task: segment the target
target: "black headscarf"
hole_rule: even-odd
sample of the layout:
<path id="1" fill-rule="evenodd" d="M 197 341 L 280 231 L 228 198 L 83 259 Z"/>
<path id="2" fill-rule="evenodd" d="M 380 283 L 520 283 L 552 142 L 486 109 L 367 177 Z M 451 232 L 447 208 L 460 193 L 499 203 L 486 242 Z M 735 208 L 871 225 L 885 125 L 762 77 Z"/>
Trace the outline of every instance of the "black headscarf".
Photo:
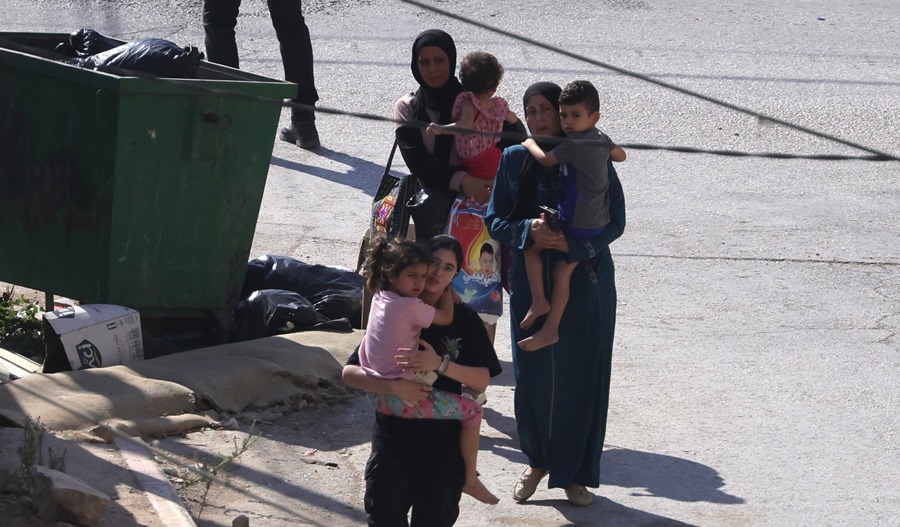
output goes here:
<path id="1" fill-rule="evenodd" d="M 543 96 L 554 106 L 556 110 L 559 110 L 559 99 L 562 89 L 559 85 L 548 81 L 541 81 L 530 85 L 526 90 L 523 96 L 523 111 L 527 106 L 528 100 L 533 96 L 538 94 Z"/>
<path id="2" fill-rule="evenodd" d="M 559 85 L 548 81 L 542 81 L 530 85 L 526 90 L 523 96 L 523 115 L 526 115 L 525 109 L 527 108 L 527 103 L 530 98 L 535 95 L 542 95 L 551 103 L 558 112 L 559 110 L 559 99 L 562 89 Z M 551 150 L 556 144 L 541 144 L 540 146 L 545 150 Z"/>
<path id="3" fill-rule="evenodd" d="M 511 220 L 515 220 L 538 217 L 540 212 L 537 201 L 537 181 L 533 170 L 535 166 L 534 158 L 529 156 L 523 165 L 516 202 L 508 217 Z M 563 88 L 554 83 L 546 81 L 542 81 L 530 85 L 526 90 L 523 96 L 523 115 L 529 99 L 535 95 L 542 95 L 559 111 L 559 97 Z M 551 150 L 556 144 L 539 144 L 545 151 Z"/>
<path id="4" fill-rule="evenodd" d="M 456 46 L 451 36 L 442 30 L 432 29 L 420 33 L 413 43 L 411 65 L 413 76 L 420 86 L 413 98 L 413 112 L 416 120 L 424 122 L 431 122 L 431 117 L 426 113 L 426 108 L 438 114 L 437 124 L 445 124 L 453 122 L 451 114 L 453 105 L 457 96 L 462 90 L 462 86 L 454 74 L 456 65 Z M 447 54 L 449 61 L 450 77 L 444 85 L 438 88 L 431 88 L 425 83 L 420 74 L 418 64 L 418 56 L 422 49 L 429 46 L 434 46 L 439 48 Z M 453 136 L 449 134 L 437 135 L 435 142 L 435 156 L 448 161 L 453 142 Z"/>

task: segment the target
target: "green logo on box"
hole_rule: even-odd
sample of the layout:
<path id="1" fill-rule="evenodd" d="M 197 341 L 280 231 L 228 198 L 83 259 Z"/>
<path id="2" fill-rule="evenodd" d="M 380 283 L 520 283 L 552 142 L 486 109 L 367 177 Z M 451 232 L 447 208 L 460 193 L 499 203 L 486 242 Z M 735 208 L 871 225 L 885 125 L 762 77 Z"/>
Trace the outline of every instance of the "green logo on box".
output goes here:
<path id="1" fill-rule="evenodd" d="M 82 369 L 102 367 L 102 363 L 101 356 L 98 348 L 88 340 L 83 340 L 82 342 L 76 345 L 76 351 L 82 366 Z"/>

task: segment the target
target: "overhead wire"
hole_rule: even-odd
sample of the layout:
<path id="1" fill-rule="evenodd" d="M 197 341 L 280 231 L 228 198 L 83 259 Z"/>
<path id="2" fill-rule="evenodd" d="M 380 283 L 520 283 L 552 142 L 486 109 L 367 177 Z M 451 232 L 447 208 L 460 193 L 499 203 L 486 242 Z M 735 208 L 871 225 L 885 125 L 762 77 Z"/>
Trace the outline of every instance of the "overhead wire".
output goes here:
<path id="1" fill-rule="evenodd" d="M 416 6 L 525 43 L 650 83 L 721 106 L 799 131 L 863 151 L 869 155 L 794 154 L 790 153 L 762 152 L 758 153 L 720 149 L 708 149 L 680 146 L 670 146 L 639 143 L 618 143 L 620 147 L 641 150 L 659 150 L 693 154 L 708 154 L 722 156 L 782 159 L 889 161 L 900 161 L 898 157 L 861 144 L 767 115 L 642 74 L 596 60 L 444 10 L 413 0 L 399 0 L 404 3 Z M 373 114 L 349 111 L 319 106 L 308 106 L 291 101 L 253 95 L 200 85 L 194 80 L 185 80 L 159 77 L 129 70 L 106 67 L 98 70 L 123 76 L 139 77 L 155 81 L 180 85 L 190 89 L 237 99 L 251 99 L 262 103 L 375 121 L 425 128 L 431 123 L 405 121 Z M 57 400 L 53 400 L 17 384 L 17 388 L 57 406 L 82 419 L 112 431 L 119 437 L 164 459 L 292 516 L 314 525 L 325 525 L 317 520 L 268 499 L 201 469 L 184 464 L 163 450 L 131 437 L 114 428 L 95 421 L 80 411 Z M 459 128 L 460 132 L 495 136 L 510 139 L 533 137 L 543 142 L 558 142 L 571 141 L 564 138 L 543 136 L 536 136 L 499 132 L 487 132 Z M 598 141 L 581 141 L 591 143 L 606 144 Z M 4 41 L 4 47 L 9 47 L 9 41 Z M 28 46 L 10 46 L 21 48 Z"/>
<path id="2" fill-rule="evenodd" d="M 573 59 L 606 69 L 693 97 L 776 124 L 860 150 L 867 152 L 872 155 L 863 159 L 871 161 L 900 161 L 900 157 L 814 129 L 771 116 L 707 95 L 633 71 L 601 61 L 515 33 L 415 0 L 399 0 L 400 2 L 415 6 L 513 39 L 549 51 L 569 57 Z M 785 159 L 799 157 L 811 159 L 836 159 L 830 156 L 797 156 L 793 154 L 761 154 L 741 153 L 725 150 L 711 150 L 683 147 L 657 147 L 657 145 L 642 145 L 644 149 L 658 149 L 689 153 L 705 153 L 719 155 L 765 157 Z M 838 159 L 848 159 L 841 155 Z M 630 148 L 638 148 L 634 144 Z"/>
<path id="3" fill-rule="evenodd" d="M 732 104 L 694 91 L 616 66 L 582 56 L 542 42 L 481 23 L 465 17 L 412 0 L 399 0 L 405 3 L 423 8 L 524 42 L 551 51 L 689 95 L 774 123 L 867 152 L 863 155 L 825 154 L 801 154 L 781 152 L 750 152 L 746 151 L 644 143 L 615 143 L 625 149 L 652 151 L 665 151 L 689 154 L 703 154 L 728 157 L 745 157 L 775 159 L 795 159 L 837 161 L 868 161 L 873 162 L 900 161 L 899 157 L 862 145 Z M 149 81 L 177 85 L 197 92 L 217 95 L 232 99 L 251 100 L 270 105 L 319 113 L 357 118 L 365 120 L 392 123 L 399 126 L 410 126 L 424 130 L 432 123 L 404 120 L 369 113 L 344 110 L 322 106 L 307 105 L 288 100 L 248 94 L 232 90 L 204 86 L 201 79 L 165 78 L 142 72 L 110 66 L 98 66 L 95 70 L 124 77 L 138 77 Z M 457 127 L 456 132 L 474 135 L 483 135 L 515 140 L 533 138 L 542 143 L 553 143 L 575 142 L 609 147 L 610 143 L 597 140 L 575 140 L 563 137 L 523 134 L 515 132 L 493 132 Z M 7 39 L 0 39 L 3 47 L 59 60 L 53 53 L 18 44 Z"/>
<path id="4" fill-rule="evenodd" d="M 109 67 L 100 67 L 99 71 L 156 80 L 157 79 L 201 92 L 239 99 L 248 99 L 289 108 L 374 121 L 390 123 L 400 126 L 409 126 L 424 130 L 433 123 L 398 119 L 369 113 L 350 111 L 327 107 L 301 104 L 292 101 L 247 94 L 199 85 L 195 81 L 169 78 L 163 79 L 147 74 Z M 753 152 L 723 149 L 716 149 L 682 146 L 619 142 L 614 145 L 627 149 L 654 151 L 668 151 L 689 154 L 704 154 L 728 157 L 744 157 L 778 159 L 795 159 L 837 161 L 866 161 L 875 162 L 900 161 L 900 158 L 881 153 L 874 153 L 858 155 L 830 154 L 800 154 L 780 152 Z M 530 137 L 542 143 L 580 143 L 598 146 L 611 146 L 611 143 L 599 140 L 573 139 L 557 136 L 534 135 L 500 131 L 496 132 L 479 130 L 461 127 L 455 127 L 456 132 L 467 134 L 490 136 L 505 139 L 524 140 Z"/>

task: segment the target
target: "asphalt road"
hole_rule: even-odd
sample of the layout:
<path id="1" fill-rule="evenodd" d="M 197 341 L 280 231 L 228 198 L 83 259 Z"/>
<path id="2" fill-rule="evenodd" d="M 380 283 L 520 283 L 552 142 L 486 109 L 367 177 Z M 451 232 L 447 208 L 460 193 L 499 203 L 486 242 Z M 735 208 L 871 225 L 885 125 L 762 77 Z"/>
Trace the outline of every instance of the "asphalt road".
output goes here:
<path id="1" fill-rule="evenodd" d="M 599 504 L 580 511 L 564 505 L 561 491 L 539 491 L 532 506 L 517 506 L 507 497 L 524 460 L 516 448 L 507 317 L 502 318 L 496 346 L 507 370 L 491 389 L 480 464 L 487 484 L 506 499 L 494 509 L 467 503 L 458 525 L 700 525 L 704 526 L 897 525 L 900 481 L 900 336 L 900 162 L 830 161 L 736 158 L 633 149 L 620 171 L 628 205 L 628 228 L 612 250 L 618 270 L 619 308 L 608 435 Z M 590 2 L 441 1 L 435 5 L 579 54 L 900 157 L 900 6 L 894 0 L 797 2 L 603 0 Z M 390 116 L 393 99 L 415 87 L 409 69 L 411 39 L 422 29 L 439 26 L 454 35 L 461 55 L 481 48 L 497 55 L 508 71 L 499 91 L 519 111 L 522 90 L 533 81 L 589 79 L 602 89 L 602 129 L 618 142 L 764 152 L 856 155 L 864 152 L 560 55 L 396 1 L 304 2 L 315 50 L 320 106 Z M 252 253 L 284 254 L 310 262 L 353 267 L 368 207 L 392 141 L 391 124 L 323 114 L 318 121 L 324 148 L 311 153 L 283 143 L 276 143 Z M 199 8 L 172 2 L 30 1 L 0 0 L 0 26 L 6 31 L 68 31 L 87 26 L 124 39 L 154 36 L 203 47 Z M 282 75 L 277 47 L 263 1 L 247 1 L 238 31 L 244 70 L 278 78 Z"/>

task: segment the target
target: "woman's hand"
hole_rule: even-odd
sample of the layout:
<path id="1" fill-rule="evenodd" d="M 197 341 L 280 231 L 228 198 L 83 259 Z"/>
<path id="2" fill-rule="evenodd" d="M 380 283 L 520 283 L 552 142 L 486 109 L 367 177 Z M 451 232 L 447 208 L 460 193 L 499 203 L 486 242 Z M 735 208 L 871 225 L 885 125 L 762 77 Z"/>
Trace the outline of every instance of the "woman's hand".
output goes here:
<path id="1" fill-rule="evenodd" d="M 460 190 L 467 198 L 475 200 L 485 205 L 490 199 L 492 187 L 492 181 L 476 178 L 469 174 L 465 174 L 462 179 L 460 185 Z"/>
<path id="2" fill-rule="evenodd" d="M 439 135 L 443 134 L 443 129 L 439 124 L 435 123 L 430 123 L 426 129 L 426 134 Z"/>
<path id="3" fill-rule="evenodd" d="M 541 213 L 539 218 L 533 219 L 531 221 L 530 235 L 534 241 L 535 247 L 540 250 L 549 249 L 553 249 L 568 253 L 568 243 L 563 233 L 553 231 L 546 220 L 544 213 Z"/>
<path id="4" fill-rule="evenodd" d="M 395 356 L 396 364 L 405 371 L 436 370 L 440 367 L 442 360 L 437 354 L 432 346 L 422 339 L 418 339 L 419 343 L 425 350 L 414 350 L 407 348 L 399 348 Z"/>
<path id="5" fill-rule="evenodd" d="M 422 384 L 414 381 L 403 379 L 393 379 L 391 385 L 391 394 L 412 405 L 416 405 L 430 394 L 433 389 L 432 386 Z"/>

